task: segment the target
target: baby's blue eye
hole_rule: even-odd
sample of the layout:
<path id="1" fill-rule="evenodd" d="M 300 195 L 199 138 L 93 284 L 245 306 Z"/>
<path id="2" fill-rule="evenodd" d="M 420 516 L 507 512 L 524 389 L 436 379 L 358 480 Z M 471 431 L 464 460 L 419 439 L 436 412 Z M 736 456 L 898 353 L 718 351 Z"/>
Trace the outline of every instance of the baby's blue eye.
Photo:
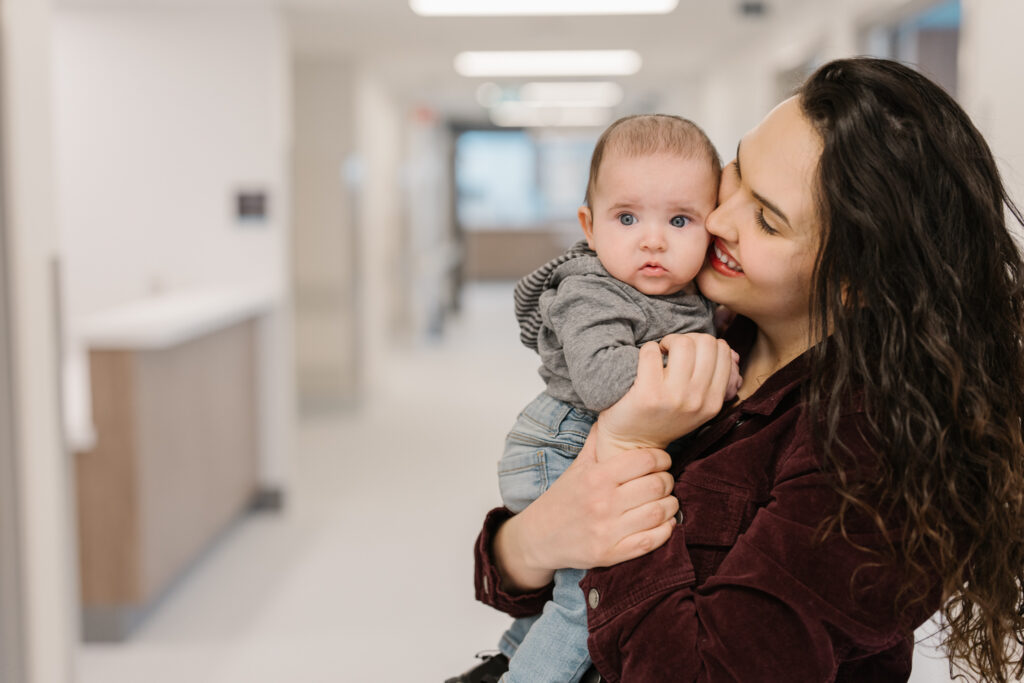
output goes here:
<path id="1" fill-rule="evenodd" d="M 685 226 L 690 222 L 685 216 L 676 216 L 671 219 L 670 224 L 674 227 L 680 228 Z"/>
<path id="2" fill-rule="evenodd" d="M 635 224 L 637 219 L 634 215 L 628 213 L 624 213 L 619 216 L 619 220 L 622 225 L 629 226 Z"/>

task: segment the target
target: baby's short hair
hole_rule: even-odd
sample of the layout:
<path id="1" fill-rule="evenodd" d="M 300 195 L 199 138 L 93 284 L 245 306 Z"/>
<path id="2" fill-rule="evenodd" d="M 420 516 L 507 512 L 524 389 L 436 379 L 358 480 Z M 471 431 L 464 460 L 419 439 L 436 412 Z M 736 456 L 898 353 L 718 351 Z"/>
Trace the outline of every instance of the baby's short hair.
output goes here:
<path id="1" fill-rule="evenodd" d="M 643 114 L 623 117 L 614 122 L 602 133 L 595 146 L 592 156 L 584 204 L 591 207 L 593 194 L 601 164 L 606 152 L 613 151 L 632 156 L 639 156 L 663 153 L 677 155 L 683 158 L 706 158 L 716 174 L 721 173 L 721 162 L 718 154 L 705 132 L 692 121 L 678 116 L 665 114 Z"/>

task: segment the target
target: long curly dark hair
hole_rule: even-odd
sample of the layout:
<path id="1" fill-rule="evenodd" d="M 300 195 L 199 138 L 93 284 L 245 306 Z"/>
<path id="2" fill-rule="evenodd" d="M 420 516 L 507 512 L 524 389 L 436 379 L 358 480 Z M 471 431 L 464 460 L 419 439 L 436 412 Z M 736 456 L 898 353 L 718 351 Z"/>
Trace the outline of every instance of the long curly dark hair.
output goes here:
<path id="1" fill-rule="evenodd" d="M 941 581 L 943 640 L 952 673 L 971 669 L 985 680 L 1002 682 L 1022 674 L 1024 546 L 1024 267 L 1007 225 L 1009 217 L 1024 225 L 1020 211 L 1010 202 L 988 146 L 962 109 L 939 87 L 910 68 L 888 60 L 861 58 L 832 61 L 818 69 L 798 91 L 798 102 L 823 139 L 816 191 L 823 235 L 815 269 L 811 311 L 817 338 L 830 340 L 816 346 L 809 402 L 843 502 L 833 521 L 840 530 L 850 514 L 867 514 L 883 529 L 895 519 L 903 526 L 889 551 L 905 570 L 901 606 L 933 598 Z M 875 443 L 883 444 L 876 480 L 860 482 L 844 475 L 844 450 L 835 436 L 841 413 L 850 400 L 860 402 L 866 410 Z"/>

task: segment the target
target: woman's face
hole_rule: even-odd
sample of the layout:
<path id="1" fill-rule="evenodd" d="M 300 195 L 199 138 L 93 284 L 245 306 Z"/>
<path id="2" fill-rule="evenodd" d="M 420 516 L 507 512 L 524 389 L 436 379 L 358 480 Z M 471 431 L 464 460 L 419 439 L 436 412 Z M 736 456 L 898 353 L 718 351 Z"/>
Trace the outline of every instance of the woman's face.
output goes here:
<path id="1" fill-rule="evenodd" d="M 814 185 L 821 148 L 820 137 L 803 114 L 796 99 L 791 98 L 778 106 L 755 128 L 743 138 L 737 150 L 737 158 L 723 170 L 719 194 L 719 206 L 707 217 L 706 226 L 712 238 L 707 260 L 697 277 L 698 285 L 705 296 L 751 318 L 765 332 L 806 335 L 809 323 L 808 309 L 812 270 L 819 241 L 820 225 L 814 202 Z"/>

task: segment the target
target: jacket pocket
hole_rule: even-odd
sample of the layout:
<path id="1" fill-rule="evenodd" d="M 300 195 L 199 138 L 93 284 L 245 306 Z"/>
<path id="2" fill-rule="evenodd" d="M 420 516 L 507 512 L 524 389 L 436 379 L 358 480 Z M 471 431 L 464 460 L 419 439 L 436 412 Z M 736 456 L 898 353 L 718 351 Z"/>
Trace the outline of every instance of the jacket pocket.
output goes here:
<path id="1" fill-rule="evenodd" d="M 685 541 L 695 576 L 695 585 L 699 586 L 717 571 L 744 528 L 746 511 L 750 505 L 750 494 L 746 490 L 706 477 L 685 476 L 676 484 L 675 494 L 679 500 L 683 533 L 679 534 Z"/>
<path id="2" fill-rule="evenodd" d="M 679 501 L 683 527 L 689 544 L 732 547 L 740 532 L 751 495 L 745 490 L 708 477 L 685 476 L 677 482 L 674 492 Z"/>

